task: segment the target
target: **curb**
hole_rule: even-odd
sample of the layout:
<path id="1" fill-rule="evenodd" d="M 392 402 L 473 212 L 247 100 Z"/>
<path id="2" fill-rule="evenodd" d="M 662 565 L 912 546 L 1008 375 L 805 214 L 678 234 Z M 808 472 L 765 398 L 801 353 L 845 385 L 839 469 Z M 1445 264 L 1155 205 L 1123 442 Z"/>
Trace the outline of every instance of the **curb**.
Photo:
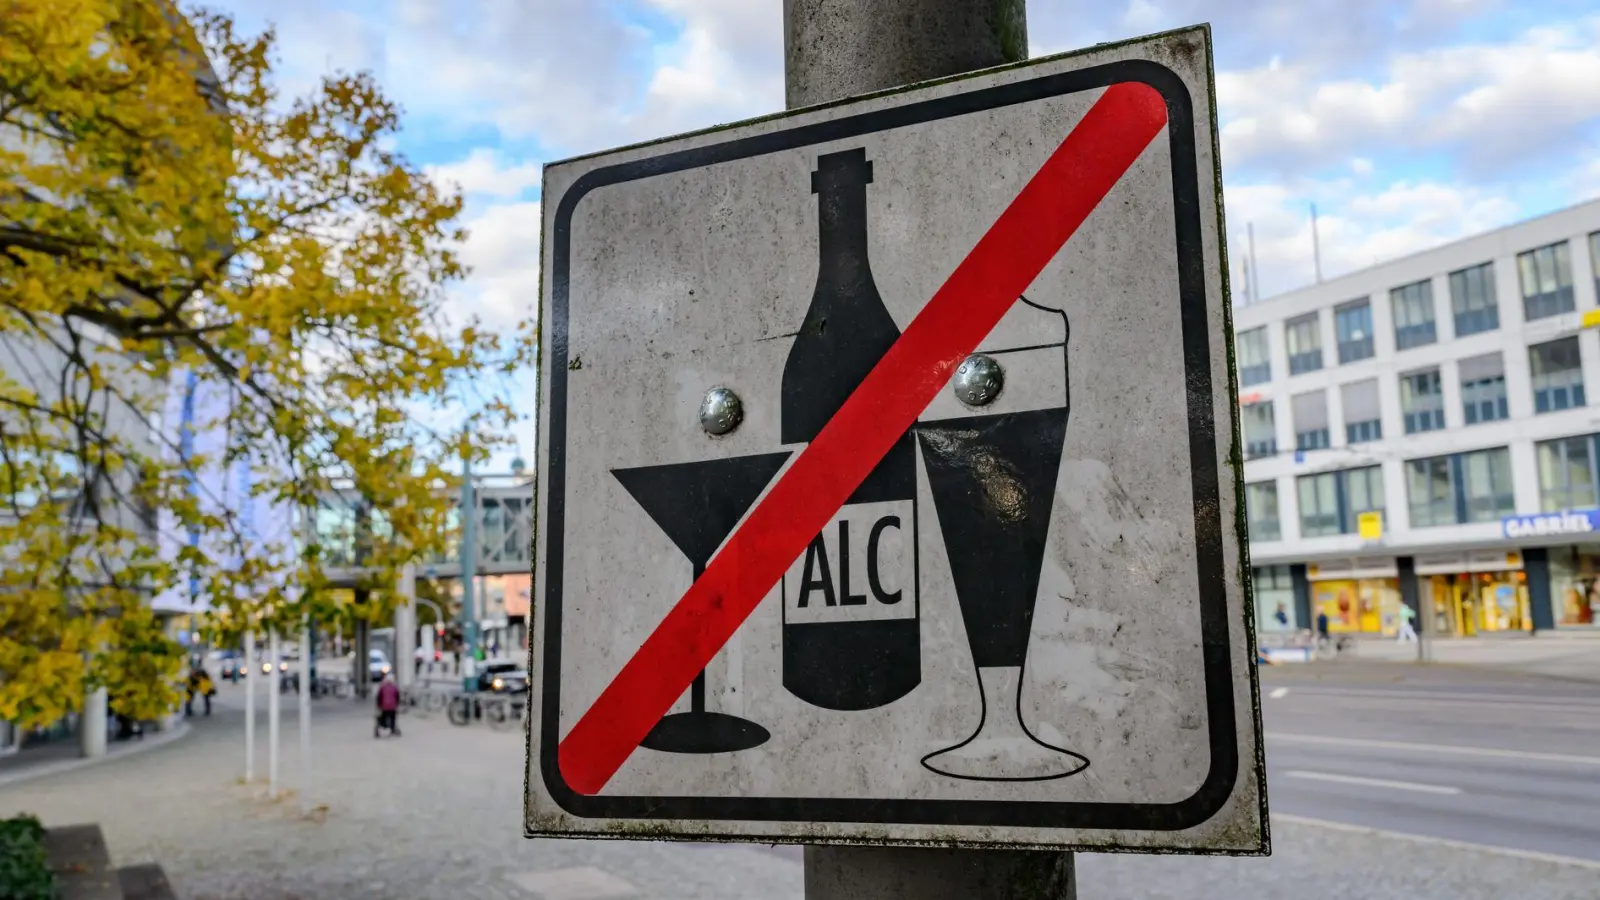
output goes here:
<path id="1" fill-rule="evenodd" d="M 182 722 L 175 728 L 144 739 L 124 749 L 95 758 L 78 758 L 41 765 L 6 774 L 0 775 L 0 788 L 54 775 L 70 772 L 139 755 L 174 743 L 189 735 L 193 729 L 187 722 Z"/>

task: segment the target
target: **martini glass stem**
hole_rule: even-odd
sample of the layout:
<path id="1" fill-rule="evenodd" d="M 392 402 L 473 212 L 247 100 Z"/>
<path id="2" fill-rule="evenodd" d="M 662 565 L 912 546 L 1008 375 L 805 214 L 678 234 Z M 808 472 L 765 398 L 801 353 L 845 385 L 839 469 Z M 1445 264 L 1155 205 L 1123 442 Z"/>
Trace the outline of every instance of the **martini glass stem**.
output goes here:
<path id="1" fill-rule="evenodd" d="M 706 673 L 703 668 L 696 676 L 690 689 L 691 710 L 696 713 L 704 712 L 706 708 L 706 690 L 707 680 Z M 696 560 L 693 565 L 694 571 L 694 581 L 698 581 L 703 574 L 706 567 L 706 561 Z"/>

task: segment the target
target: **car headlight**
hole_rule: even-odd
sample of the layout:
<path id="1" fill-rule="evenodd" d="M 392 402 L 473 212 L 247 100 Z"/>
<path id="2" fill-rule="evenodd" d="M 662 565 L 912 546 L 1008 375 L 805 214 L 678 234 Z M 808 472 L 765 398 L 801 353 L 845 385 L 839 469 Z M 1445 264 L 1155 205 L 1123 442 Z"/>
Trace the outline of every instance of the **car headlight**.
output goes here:
<path id="1" fill-rule="evenodd" d="M 262 668 L 263 674 L 271 674 L 271 663 L 263 663 Z"/>
<path id="2" fill-rule="evenodd" d="M 500 678 L 495 678 L 492 683 L 492 687 L 496 690 L 501 690 L 504 686 L 504 681 Z"/>

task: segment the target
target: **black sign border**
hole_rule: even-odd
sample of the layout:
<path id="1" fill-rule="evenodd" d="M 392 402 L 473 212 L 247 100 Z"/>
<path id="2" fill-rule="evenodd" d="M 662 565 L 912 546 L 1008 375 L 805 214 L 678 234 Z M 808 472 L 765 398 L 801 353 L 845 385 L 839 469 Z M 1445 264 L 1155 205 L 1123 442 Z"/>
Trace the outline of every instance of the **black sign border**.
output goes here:
<path id="1" fill-rule="evenodd" d="M 1169 68 L 1150 60 L 1126 60 L 962 93 L 692 149 L 674 151 L 593 170 L 577 179 L 561 197 L 552 225 L 551 316 L 548 327 L 550 411 L 547 461 L 543 669 L 538 748 L 540 773 L 551 798 L 571 815 L 593 819 L 757 821 L 1178 832 L 1205 823 L 1226 805 L 1240 772 L 1220 501 L 1220 479 L 1207 308 L 1198 165 L 1192 99 L 1182 79 Z M 1169 804 L 868 798 L 631 796 L 578 794 L 565 783 L 558 765 L 568 381 L 571 220 L 579 202 L 592 191 L 610 185 L 1101 88 L 1136 81 L 1156 89 L 1166 100 L 1173 183 L 1181 325 L 1185 367 L 1202 650 L 1212 767 L 1196 792 L 1185 800 Z M 643 824 L 639 836 L 672 837 L 655 827 Z M 615 828 L 598 828 L 590 834 L 626 836 Z M 773 840 L 795 840 L 794 835 L 772 835 Z M 531 827 L 529 835 L 555 833 Z"/>

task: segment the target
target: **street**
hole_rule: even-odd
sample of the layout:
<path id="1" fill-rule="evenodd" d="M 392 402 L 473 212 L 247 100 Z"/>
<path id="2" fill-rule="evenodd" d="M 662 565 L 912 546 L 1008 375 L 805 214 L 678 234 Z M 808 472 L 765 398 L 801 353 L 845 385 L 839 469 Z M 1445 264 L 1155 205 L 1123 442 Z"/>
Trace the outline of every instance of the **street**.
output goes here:
<path id="1" fill-rule="evenodd" d="M 289 795 L 275 802 L 263 797 L 266 757 L 265 691 L 258 699 L 256 784 L 243 785 L 243 686 L 222 684 L 214 717 L 195 720 L 193 734 L 149 753 L 0 788 L 0 815 L 32 810 L 50 824 L 100 822 L 117 861 L 159 860 L 187 900 L 468 896 L 504 900 L 584 900 L 646 898 L 681 900 L 799 900 L 803 891 L 799 848 L 647 842 L 527 841 L 520 836 L 523 734 L 452 726 L 442 717 L 402 717 L 403 738 L 373 741 L 369 705 L 349 700 L 317 700 L 313 730 L 313 816 L 300 814 L 297 696 L 284 696 L 281 777 Z M 1235 896 L 1389 900 L 1592 900 L 1600 897 L 1599 759 L 1589 749 L 1600 734 L 1600 690 L 1592 686 L 1442 667 L 1423 671 L 1372 663 L 1359 666 L 1274 667 L 1262 674 L 1275 854 L 1267 860 L 1080 854 L 1080 900 L 1221 900 Z"/>
<path id="2" fill-rule="evenodd" d="M 1398 667 L 1383 668 L 1394 676 L 1380 679 L 1367 669 L 1344 676 L 1284 666 L 1263 673 L 1263 692 L 1271 809 L 1275 812 L 1538 853 L 1600 861 L 1600 691 L 1596 686 L 1503 676 L 1490 679 L 1465 673 L 1408 675 Z"/>

